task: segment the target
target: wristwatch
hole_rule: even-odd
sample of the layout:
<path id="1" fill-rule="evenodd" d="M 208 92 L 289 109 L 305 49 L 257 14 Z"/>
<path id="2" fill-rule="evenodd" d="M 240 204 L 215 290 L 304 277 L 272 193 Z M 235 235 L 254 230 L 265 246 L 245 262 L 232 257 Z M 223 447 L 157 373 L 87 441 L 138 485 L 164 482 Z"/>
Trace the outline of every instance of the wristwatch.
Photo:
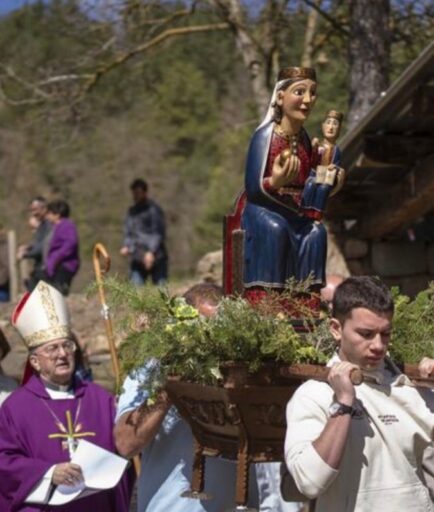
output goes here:
<path id="1" fill-rule="evenodd" d="M 356 410 L 353 406 L 349 406 L 336 401 L 335 401 L 330 405 L 329 410 L 330 417 L 335 417 L 347 414 L 350 414 L 351 418 L 355 414 Z"/>

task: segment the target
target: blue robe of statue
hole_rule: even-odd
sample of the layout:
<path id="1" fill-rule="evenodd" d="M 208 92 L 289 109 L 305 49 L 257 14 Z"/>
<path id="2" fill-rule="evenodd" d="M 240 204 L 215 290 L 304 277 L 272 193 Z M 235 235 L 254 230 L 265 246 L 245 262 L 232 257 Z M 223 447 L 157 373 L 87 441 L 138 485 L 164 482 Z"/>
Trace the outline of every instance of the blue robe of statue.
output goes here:
<path id="1" fill-rule="evenodd" d="M 303 189 L 311 168 L 311 145 L 307 133 L 303 130 L 298 143 L 298 155 L 301 163 L 299 177 L 294 184 L 285 188 L 285 194 L 271 190 L 267 184 L 267 178 L 270 174 L 274 159 L 285 147 L 289 148 L 289 142 L 282 140 L 273 130 L 273 123 L 270 122 L 256 131 L 251 140 L 246 163 L 245 182 L 247 201 L 241 220 L 241 226 L 245 231 L 244 260 L 244 285 L 247 289 L 253 287 L 283 288 L 287 280 L 292 277 L 302 281 L 312 274 L 315 285 L 324 283 L 327 245 L 326 231 L 323 225 L 300 214 L 300 206 Z"/>
<path id="2" fill-rule="evenodd" d="M 325 210 L 328 198 L 333 186 L 324 183 L 320 184 L 316 184 L 316 171 L 312 169 L 306 182 L 303 194 L 301 206 L 305 209 L 310 209 L 320 213 L 324 212 Z M 341 166 L 341 153 L 339 147 L 335 145 L 332 154 L 331 163 L 339 167 Z"/>

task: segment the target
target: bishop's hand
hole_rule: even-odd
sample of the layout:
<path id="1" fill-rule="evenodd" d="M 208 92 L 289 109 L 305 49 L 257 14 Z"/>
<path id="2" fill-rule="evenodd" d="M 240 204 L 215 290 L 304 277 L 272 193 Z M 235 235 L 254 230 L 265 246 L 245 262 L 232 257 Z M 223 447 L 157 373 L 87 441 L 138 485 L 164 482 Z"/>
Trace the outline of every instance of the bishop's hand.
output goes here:
<path id="1" fill-rule="evenodd" d="M 78 484 L 84 480 L 81 468 L 79 465 L 72 463 L 60 463 L 55 466 L 53 471 L 52 480 L 53 484 L 58 485 L 74 486 Z"/>

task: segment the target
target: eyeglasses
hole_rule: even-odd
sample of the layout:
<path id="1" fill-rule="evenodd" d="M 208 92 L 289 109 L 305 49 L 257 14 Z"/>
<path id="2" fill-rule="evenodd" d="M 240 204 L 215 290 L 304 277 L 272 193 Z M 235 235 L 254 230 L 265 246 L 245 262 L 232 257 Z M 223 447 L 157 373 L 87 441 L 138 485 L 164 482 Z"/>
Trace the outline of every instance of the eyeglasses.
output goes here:
<path id="1" fill-rule="evenodd" d="M 66 341 L 41 348 L 39 353 L 51 359 L 55 359 L 59 354 L 61 349 L 68 355 L 72 354 L 76 351 L 77 347 L 75 343 L 71 340 L 66 340 Z"/>

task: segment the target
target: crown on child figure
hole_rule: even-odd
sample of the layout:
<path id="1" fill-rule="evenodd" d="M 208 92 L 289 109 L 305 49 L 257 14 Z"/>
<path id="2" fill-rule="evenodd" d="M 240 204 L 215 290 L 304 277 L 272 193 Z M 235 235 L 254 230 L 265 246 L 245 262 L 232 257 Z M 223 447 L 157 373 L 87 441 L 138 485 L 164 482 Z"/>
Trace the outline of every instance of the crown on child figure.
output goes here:
<path id="1" fill-rule="evenodd" d="M 15 308 L 12 314 L 12 324 L 19 332 L 28 348 L 32 349 L 50 341 L 62 338 L 67 338 L 71 336 L 69 315 L 65 299 L 61 293 L 56 289 L 43 281 L 39 281 L 33 292 L 25 294 Z"/>
<path id="2" fill-rule="evenodd" d="M 344 115 L 343 117 L 343 113 L 340 112 L 335 110 L 329 110 L 326 115 L 325 118 L 325 119 L 332 118 L 336 119 L 340 122 L 342 122 Z"/>

